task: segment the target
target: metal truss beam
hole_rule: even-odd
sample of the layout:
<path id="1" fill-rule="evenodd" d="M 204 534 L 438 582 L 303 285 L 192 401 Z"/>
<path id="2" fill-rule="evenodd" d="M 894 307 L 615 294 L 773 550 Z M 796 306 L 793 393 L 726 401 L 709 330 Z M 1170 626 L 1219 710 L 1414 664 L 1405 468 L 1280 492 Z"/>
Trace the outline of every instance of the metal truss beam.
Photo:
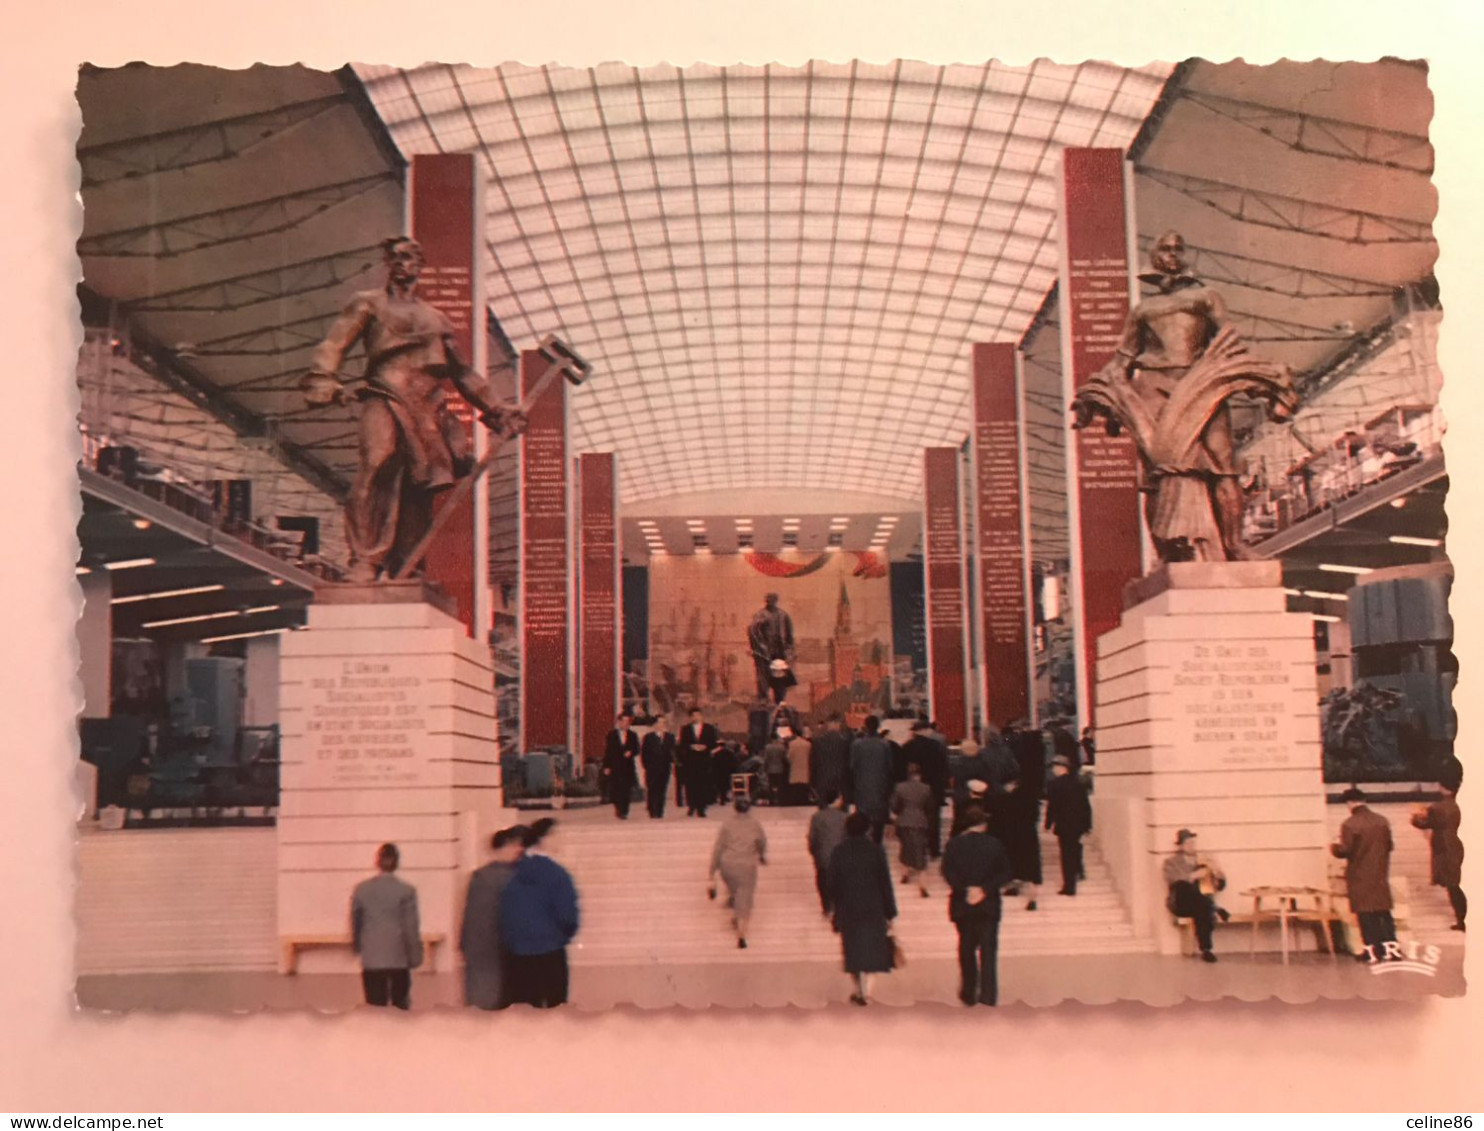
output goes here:
<path id="1" fill-rule="evenodd" d="M 308 364 L 298 367 L 292 367 L 261 378 L 254 378 L 240 383 L 223 386 L 233 397 L 276 396 L 297 389 L 300 381 L 309 368 Z M 283 419 L 297 414 L 296 412 L 274 413 L 274 419 Z"/>
<path id="2" fill-rule="evenodd" d="M 300 446 L 278 436 L 270 421 L 236 403 L 219 387 L 175 351 L 156 341 L 139 327 L 131 325 L 126 332 L 131 361 L 144 372 L 225 424 L 241 438 L 261 444 L 266 441 L 271 449 L 290 470 L 336 500 L 343 500 L 348 489 L 347 483 L 332 468 Z M 78 291 L 85 319 L 97 324 L 113 324 L 109 300 L 80 284 Z"/>
<path id="3" fill-rule="evenodd" d="M 1394 319 L 1386 318 L 1366 332 L 1352 336 L 1347 346 L 1336 355 L 1296 376 L 1295 385 L 1303 402 L 1311 399 L 1340 381 L 1373 358 L 1394 340 Z"/>
<path id="4" fill-rule="evenodd" d="M 1428 243 L 1432 241 L 1431 224 L 1361 210 L 1334 206 L 1146 166 L 1138 168 L 1139 174 L 1237 221 L 1293 233 L 1361 245 L 1396 243 Z"/>
<path id="5" fill-rule="evenodd" d="M 284 354 L 312 348 L 321 341 L 328 323 L 334 316 L 335 310 L 282 324 L 278 324 L 180 346 L 181 352 L 194 358 L 263 356 L 280 357 Z"/>
<path id="6" fill-rule="evenodd" d="M 125 179 L 138 178 L 237 158 L 348 102 L 347 94 L 336 94 L 259 112 L 77 149 L 82 172 L 81 187 L 85 189 Z"/>
<path id="7" fill-rule="evenodd" d="M 1275 317 L 1234 310 L 1230 312 L 1229 319 L 1238 329 L 1244 339 L 1254 342 L 1350 342 L 1357 337 L 1355 330 L 1347 324 L 1328 327 L 1323 327 Z"/>
<path id="8" fill-rule="evenodd" d="M 1188 59 L 1176 65 L 1167 78 L 1155 102 L 1127 151 L 1129 160 L 1138 163 L 1150 145 L 1163 127 L 1165 120 L 1183 92 L 1196 62 Z"/>
<path id="9" fill-rule="evenodd" d="M 184 312 L 226 313 L 336 287 L 376 268 L 382 261 L 381 246 L 373 244 L 240 276 L 216 280 L 133 300 L 122 305 L 131 312 Z"/>
<path id="10" fill-rule="evenodd" d="M 1433 148 L 1426 137 L 1402 131 L 1389 130 L 1348 121 L 1246 101 L 1186 88 L 1182 93 L 1183 99 L 1231 121 L 1281 142 L 1293 151 L 1429 175 L 1433 172 L 1434 159 Z"/>
<path id="11" fill-rule="evenodd" d="M 77 244 L 79 256 L 169 258 L 191 252 L 225 246 L 245 240 L 288 232 L 336 207 L 399 179 L 395 172 L 383 172 L 333 184 L 314 187 L 236 206 L 170 219 L 151 224 L 83 237 Z"/>
<path id="12" fill-rule="evenodd" d="M 1396 289 L 1393 285 L 1332 272 L 1319 271 L 1292 264 L 1264 260 L 1218 249 L 1187 245 L 1192 255 L 1192 272 L 1205 280 L 1295 298 L 1388 297 Z M 1154 241 L 1154 236 L 1140 236 L 1139 245 L 1146 256 Z"/>

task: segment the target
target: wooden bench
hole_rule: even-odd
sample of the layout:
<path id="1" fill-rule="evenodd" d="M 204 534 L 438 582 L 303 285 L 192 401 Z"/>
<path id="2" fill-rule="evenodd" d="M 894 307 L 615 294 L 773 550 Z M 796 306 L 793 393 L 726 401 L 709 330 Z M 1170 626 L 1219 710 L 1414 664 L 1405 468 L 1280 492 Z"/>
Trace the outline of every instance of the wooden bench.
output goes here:
<path id="1" fill-rule="evenodd" d="M 1193 957 L 1199 953 L 1195 937 L 1194 920 L 1189 917 L 1175 917 L 1173 922 L 1180 931 L 1181 943 L 1181 954 Z M 1215 927 L 1255 924 L 1256 920 L 1250 912 L 1231 912 L 1228 919 L 1224 921 L 1218 918 Z"/>
<path id="2" fill-rule="evenodd" d="M 348 933 L 324 933 L 281 936 L 279 940 L 280 950 L 279 973 L 292 976 L 297 973 L 298 956 L 300 951 L 313 948 L 350 947 L 353 941 Z M 425 933 L 421 936 L 426 956 L 426 969 L 430 972 L 436 972 L 436 948 L 445 941 L 445 936 L 441 933 Z"/>

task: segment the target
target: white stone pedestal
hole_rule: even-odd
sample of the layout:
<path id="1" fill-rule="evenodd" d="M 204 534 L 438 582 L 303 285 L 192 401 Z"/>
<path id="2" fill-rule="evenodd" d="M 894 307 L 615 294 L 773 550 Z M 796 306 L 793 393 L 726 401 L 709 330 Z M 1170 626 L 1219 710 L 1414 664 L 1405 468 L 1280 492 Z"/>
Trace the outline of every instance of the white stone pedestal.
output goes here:
<path id="1" fill-rule="evenodd" d="M 307 629 L 284 635 L 281 656 L 282 795 L 278 827 L 278 938 L 349 935 L 349 900 L 355 884 L 375 873 L 375 849 L 384 842 L 396 843 L 402 856 L 398 874 L 417 888 L 423 933 L 444 938 L 434 951 L 437 969 L 451 969 L 466 878 L 498 822 L 501 802 L 492 663 L 487 646 L 469 638 L 462 623 L 427 601 L 437 598 L 415 583 L 326 589 L 309 611 Z M 358 968 L 348 947 L 326 946 L 302 951 L 297 968 L 303 972 L 349 972 Z"/>
<path id="2" fill-rule="evenodd" d="M 1228 876 L 1228 888 L 1217 901 L 1234 913 L 1252 907 L 1239 893 L 1257 885 L 1326 885 L 1328 855 L 1311 617 L 1287 611 L 1277 562 L 1172 563 L 1127 587 L 1122 624 L 1097 640 L 1096 716 L 1098 748 L 1094 811 L 1095 838 L 1130 909 L 1134 927 L 1163 953 L 1179 953 L 1181 940 L 1166 909 L 1161 868 L 1182 826 L 1198 832 L 1200 852 L 1212 856 Z"/>

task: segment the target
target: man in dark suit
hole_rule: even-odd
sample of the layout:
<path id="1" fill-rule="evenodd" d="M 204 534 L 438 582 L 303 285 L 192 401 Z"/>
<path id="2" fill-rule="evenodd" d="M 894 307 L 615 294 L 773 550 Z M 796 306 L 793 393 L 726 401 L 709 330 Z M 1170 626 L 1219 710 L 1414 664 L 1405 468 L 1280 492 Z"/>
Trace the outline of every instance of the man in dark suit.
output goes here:
<path id="1" fill-rule="evenodd" d="M 1038 802 L 1044 797 L 1047 770 L 1046 743 L 1041 731 L 1027 726 L 1023 729 L 1006 727 L 1006 736 L 1016 759 L 1021 790 Z"/>
<path id="2" fill-rule="evenodd" d="M 833 791 L 849 800 L 848 780 L 850 739 L 842 730 L 843 720 L 837 711 L 829 716 L 822 731 L 814 736 L 810 753 L 810 784 L 816 797 L 822 798 Z"/>
<path id="3" fill-rule="evenodd" d="M 631 729 L 631 716 L 626 711 L 618 716 L 616 728 L 607 735 L 602 773 L 607 783 L 608 795 L 617 817 L 627 819 L 631 802 L 632 792 L 637 780 L 637 766 L 640 750 L 639 738 Z"/>
<path id="4" fill-rule="evenodd" d="M 989 832 L 989 816 L 981 807 L 970 805 L 962 815 L 963 830 L 951 839 L 943 854 L 942 873 L 950 887 L 949 916 L 958 931 L 961 980 L 960 999 L 965 1005 L 997 1005 L 997 951 L 1001 913 L 1001 889 L 1010 881 L 1013 869 L 1004 848 Z"/>
<path id="5" fill-rule="evenodd" d="M 1362 791 L 1353 786 L 1341 796 L 1351 813 L 1341 827 L 1338 840 L 1331 846 L 1332 855 L 1346 861 L 1345 878 L 1348 901 L 1358 920 L 1365 949 L 1360 959 L 1374 962 L 1401 958 L 1392 912 L 1393 904 L 1389 875 L 1389 865 L 1393 842 L 1390 824 L 1385 818 L 1369 809 Z"/>
<path id="6" fill-rule="evenodd" d="M 675 761 L 676 739 L 664 723 L 660 724 L 644 737 L 641 749 L 641 758 L 644 770 L 646 799 L 649 814 L 653 819 L 663 818 L 669 781 Z"/>
<path id="7" fill-rule="evenodd" d="M 947 748 L 929 722 L 921 719 L 913 725 L 913 737 L 904 745 L 904 755 L 909 766 L 915 764 L 920 768 L 922 780 L 933 791 L 933 803 L 929 814 L 928 849 L 930 858 L 937 858 L 941 853 L 941 812 L 947 795 L 949 774 Z"/>
<path id="8" fill-rule="evenodd" d="M 688 805 L 687 816 L 706 817 L 706 807 L 714 802 L 715 791 L 713 755 L 719 743 L 716 727 L 705 722 L 703 712 L 699 706 L 690 711 L 690 721 L 682 731 L 679 740 L 679 749 Z"/>
<path id="9" fill-rule="evenodd" d="M 894 783 L 891 752 L 886 740 L 879 734 L 879 720 L 873 715 L 865 720 L 863 734 L 850 744 L 850 773 L 854 805 L 871 819 L 871 837 L 880 845 L 889 812 L 889 798 Z"/>
<path id="10" fill-rule="evenodd" d="M 1085 788 L 1065 757 L 1058 754 L 1052 761 L 1052 779 L 1048 785 L 1045 825 L 1058 839 L 1063 884 L 1058 894 L 1074 897 L 1082 869 L 1082 837 L 1092 828 L 1092 812 Z"/>

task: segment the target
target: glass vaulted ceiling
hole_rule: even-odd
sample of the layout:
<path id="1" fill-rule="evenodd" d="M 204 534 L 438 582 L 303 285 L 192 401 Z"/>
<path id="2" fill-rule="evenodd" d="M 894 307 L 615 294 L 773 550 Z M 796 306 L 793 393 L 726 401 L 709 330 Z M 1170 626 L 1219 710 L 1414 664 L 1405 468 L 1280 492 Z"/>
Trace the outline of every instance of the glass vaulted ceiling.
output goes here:
<path id="1" fill-rule="evenodd" d="M 1062 146 L 1127 147 L 1145 121 L 1171 68 L 1035 63 L 1026 67 L 814 63 L 801 67 L 470 67 L 357 68 L 371 97 L 403 153 L 474 152 L 484 172 L 489 303 L 517 346 L 557 333 L 595 364 L 595 376 L 574 398 L 573 436 L 577 449 L 618 451 L 625 501 L 632 503 L 693 491 L 760 487 L 864 491 L 905 498 L 919 495 L 923 446 L 960 443 L 968 430 L 968 349 L 973 342 L 1020 338 L 1056 276 L 1055 172 Z"/>

